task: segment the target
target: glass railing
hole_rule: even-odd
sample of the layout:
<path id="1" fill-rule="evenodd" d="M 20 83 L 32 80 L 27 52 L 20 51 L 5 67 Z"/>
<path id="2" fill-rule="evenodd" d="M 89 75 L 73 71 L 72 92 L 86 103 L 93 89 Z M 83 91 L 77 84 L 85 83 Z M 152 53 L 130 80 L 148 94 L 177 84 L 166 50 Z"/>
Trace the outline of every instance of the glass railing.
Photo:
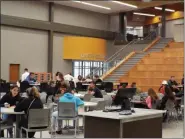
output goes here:
<path id="1" fill-rule="evenodd" d="M 118 51 L 108 58 L 103 62 L 101 67 L 98 67 L 92 71 L 89 75 L 92 77 L 94 77 L 94 75 L 98 75 L 101 76 L 105 74 L 107 72 L 112 68 L 117 66 L 123 59 L 127 57 L 130 53 L 126 53 L 127 51 L 128 50 L 133 48 L 131 47 L 141 41 L 148 40 L 152 40 L 156 39 L 156 38 L 158 35 L 158 28 L 156 28 L 156 29 L 149 33 L 149 35 L 145 37 L 141 40 L 142 39 L 136 39 L 138 40 L 135 39 L 128 43 L 129 44 L 123 45 L 123 47 L 118 50 Z M 116 41 L 117 38 L 115 38 L 114 42 Z M 115 44 L 113 43 L 113 44 L 114 46 Z"/>

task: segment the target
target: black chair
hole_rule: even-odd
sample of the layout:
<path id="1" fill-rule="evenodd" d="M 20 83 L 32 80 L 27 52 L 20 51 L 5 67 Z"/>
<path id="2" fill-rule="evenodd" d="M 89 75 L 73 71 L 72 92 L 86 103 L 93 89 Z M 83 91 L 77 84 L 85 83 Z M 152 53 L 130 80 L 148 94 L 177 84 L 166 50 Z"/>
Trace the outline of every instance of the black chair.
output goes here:
<path id="1" fill-rule="evenodd" d="M 46 92 L 47 94 L 49 87 L 50 89 L 50 87 L 47 82 L 44 82 L 40 84 L 40 92 Z"/>
<path id="2" fill-rule="evenodd" d="M 22 93 L 26 92 L 26 91 L 30 86 L 28 82 L 26 81 L 24 81 L 20 83 L 20 93 Z"/>
<path id="3" fill-rule="evenodd" d="M 104 90 L 104 83 L 102 82 L 98 82 L 97 84 L 96 82 L 96 87 L 100 90 Z"/>
<path id="4" fill-rule="evenodd" d="M 3 92 L 8 93 L 10 89 L 10 83 L 2 83 L 1 86 L 1 92 Z"/>
<path id="5" fill-rule="evenodd" d="M 75 85 L 74 81 L 69 81 L 70 89 L 74 90 L 75 89 Z"/>
<path id="6" fill-rule="evenodd" d="M 84 90 L 83 87 L 82 82 L 78 82 L 76 83 L 76 87 L 77 93 L 79 91 L 83 91 Z"/>
<path id="7" fill-rule="evenodd" d="M 113 91 L 113 83 L 111 82 L 105 82 L 104 84 L 104 88 L 105 92 L 109 93 Z"/>

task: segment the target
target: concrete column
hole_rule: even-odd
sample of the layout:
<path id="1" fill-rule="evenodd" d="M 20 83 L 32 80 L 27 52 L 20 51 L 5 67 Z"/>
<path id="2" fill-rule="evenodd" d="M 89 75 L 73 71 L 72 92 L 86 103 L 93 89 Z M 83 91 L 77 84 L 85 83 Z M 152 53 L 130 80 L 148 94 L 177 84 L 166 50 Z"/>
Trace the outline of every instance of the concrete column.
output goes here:
<path id="1" fill-rule="evenodd" d="M 166 19 L 165 6 L 162 6 L 162 13 L 161 24 L 162 22 L 161 31 L 161 37 L 165 37 L 166 35 Z"/>
<path id="2" fill-rule="evenodd" d="M 48 67 L 47 68 L 48 72 L 52 73 L 53 65 L 53 31 L 51 28 L 48 32 Z M 55 3 L 51 2 L 49 4 L 49 22 L 52 23 L 53 23 L 54 17 L 54 4 Z"/>
<path id="3" fill-rule="evenodd" d="M 127 20 L 127 18 L 126 13 L 120 13 L 119 16 L 119 31 L 122 35 L 124 40 L 122 40 L 126 42 L 127 41 L 126 34 Z"/>

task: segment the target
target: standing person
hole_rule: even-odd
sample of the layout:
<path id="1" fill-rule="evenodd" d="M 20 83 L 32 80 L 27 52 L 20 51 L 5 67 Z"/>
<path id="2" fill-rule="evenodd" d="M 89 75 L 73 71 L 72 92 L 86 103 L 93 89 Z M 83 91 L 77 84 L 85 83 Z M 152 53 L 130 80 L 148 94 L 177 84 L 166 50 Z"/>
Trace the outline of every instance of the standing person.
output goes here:
<path id="1" fill-rule="evenodd" d="M 21 81 L 22 83 L 25 79 L 26 81 L 26 79 L 29 75 L 28 69 L 26 68 L 25 67 L 24 72 L 21 77 Z"/>
<path id="2" fill-rule="evenodd" d="M 75 96 L 69 91 L 68 92 L 68 87 L 66 83 L 61 83 L 60 88 L 60 90 L 63 95 L 63 97 L 62 95 L 59 99 L 59 102 L 70 102 L 75 103 L 76 112 L 77 110 L 78 112 L 78 107 L 85 104 L 84 103 L 80 98 L 79 98 Z M 58 115 L 58 111 L 56 111 L 52 113 L 52 121 L 51 119 L 52 125 L 52 131 L 54 131 L 55 127 L 55 123 L 56 123 L 58 128 L 56 132 L 58 134 L 62 134 L 62 132 L 61 128 L 62 122 L 58 122 L 57 119 Z"/>
<path id="3" fill-rule="evenodd" d="M 148 96 L 145 101 L 146 101 L 147 106 L 150 110 L 153 106 L 154 105 L 155 105 L 157 100 L 159 100 L 159 98 L 155 91 L 151 88 L 148 90 Z"/>
<path id="4" fill-rule="evenodd" d="M 36 87 L 32 87 L 32 88 L 27 90 L 27 94 L 28 98 L 26 98 L 16 105 L 15 109 L 14 110 L 15 112 L 19 112 L 24 111 L 25 113 L 25 115 L 21 117 L 20 126 L 19 128 L 22 127 L 28 128 L 28 122 L 29 110 L 32 109 L 43 109 L 43 105 L 40 99 L 40 93 L 39 93 L 37 88 Z M 29 132 L 28 135 L 29 138 L 33 138 L 35 133 L 36 132 Z M 26 133 L 23 129 L 22 135 L 23 133 L 23 137 L 26 137 Z"/>
<path id="5" fill-rule="evenodd" d="M 96 98 L 103 98 L 103 96 L 100 90 L 96 87 L 94 82 L 91 82 L 88 88 L 92 88 L 94 90 L 90 92 L 93 92 L 91 94 Z"/>
<path id="6" fill-rule="evenodd" d="M 7 107 L 12 107 L 16 105 L 16 103 L 18 103 L 21 99 L 21 98 L 18 91 L 18 86 L 16 85 L 12 85 L 10 88 L 10 93 L 8 93 L 5 95 L 4 95 L 0 101 L 0 107 L 6 106 Z M 9 122 L 7 123 L 11 125 L 12 125 L 15 120 L 15 115 L 13 115 L 3 114 L 2 120 L 5 121 Z M 9 134 L 11 138 L 13 137 L 13 133 L 12 129 L 8 129 Z"/>

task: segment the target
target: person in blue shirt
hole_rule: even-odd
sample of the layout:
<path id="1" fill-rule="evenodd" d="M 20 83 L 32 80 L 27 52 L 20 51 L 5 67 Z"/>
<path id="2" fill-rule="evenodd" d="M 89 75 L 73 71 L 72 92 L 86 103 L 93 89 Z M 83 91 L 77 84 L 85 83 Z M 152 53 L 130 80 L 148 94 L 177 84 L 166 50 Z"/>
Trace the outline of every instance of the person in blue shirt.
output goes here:
<path id="1" fill-rule="evenodd" d="M 78 107 L 84 105 L 84 102 L 79 98 L 75 96 L 70 92 L 72 91 L 68 91 L 67 87 L 68 89 L 68 87 L 66 83 L 61 83 L 60 86 L 61 95 L 62 94 L 64 95 L 59 98 L 59 102 L 71 102 L 75 103 L 76 111 L 78 111 Z M 56 121 L 58 116 L 58 111 L 56 111 L 52 113 L 52 118 L 51 123 L 52 121 L 51 125 L 52 123 L 52 131 L 55 131 L 55 123 L 57 124 L 57 128 L 56 133 L 58 134 L 62 134 L 61 125 L 62 125 L 62 121 Z"/>
<path id="2" fill-rule="evenodd" d="M 33 72 L 30 72 L 30 73 L 26 78 L 24 81 L 26 81 L 30 84 L 34 84 L 36 82 L 35 75 Z"/>

